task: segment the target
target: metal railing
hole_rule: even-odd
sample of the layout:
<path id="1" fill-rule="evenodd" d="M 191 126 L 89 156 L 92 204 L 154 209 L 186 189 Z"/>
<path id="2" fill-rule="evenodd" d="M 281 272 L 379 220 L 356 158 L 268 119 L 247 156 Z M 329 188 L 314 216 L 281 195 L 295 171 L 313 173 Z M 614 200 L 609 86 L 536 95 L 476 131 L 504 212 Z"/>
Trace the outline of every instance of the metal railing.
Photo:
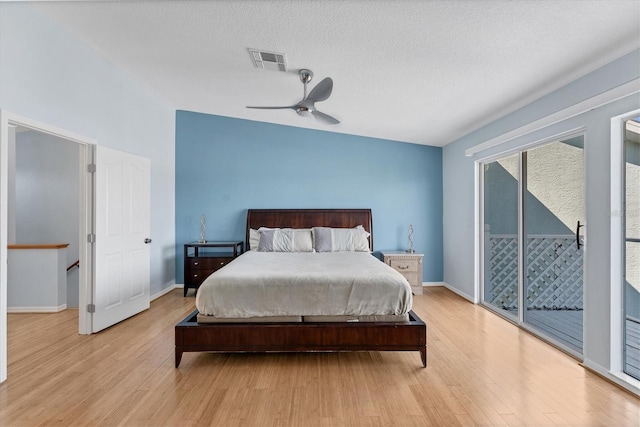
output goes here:
<path id="1" fill-rule="evenodd" d="M 79 269 L 79 264 L 80 264 L 79 260 L 76 260 L 75 262 L 68 267 L 67 267 L 66 271 L 68 272 L 74 268 L 74 267 L 78 267 Z"/>

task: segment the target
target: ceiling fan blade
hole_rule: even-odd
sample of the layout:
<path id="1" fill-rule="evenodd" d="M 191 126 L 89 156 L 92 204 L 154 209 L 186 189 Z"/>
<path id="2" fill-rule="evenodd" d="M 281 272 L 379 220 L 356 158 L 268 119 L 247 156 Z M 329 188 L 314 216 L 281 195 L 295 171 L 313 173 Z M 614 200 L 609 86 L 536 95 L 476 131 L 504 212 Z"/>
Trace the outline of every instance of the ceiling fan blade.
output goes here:
<path id="1" fill-rule="evenodd" d="M 308 100 L 314 102 L 324 101 L 331 95 L 333 86 L 333 82 L 331 78 L 328 77 L 324 79 L 313 88 L 305 100 Z"/>
<path id="2" fill-rule="evenodd" d="M 255 109 L 294 109 L 297 107 L 295 106 L 246 106 L 246 108 Z"/>
<path id="3" fill-rule="evenodd" d="M 316 110 L 313 110 L 312 113 L 315 118 L 319 121 L 328 124 L 338 124 L 341 122 L 340 121 L 331 116 Z"/>

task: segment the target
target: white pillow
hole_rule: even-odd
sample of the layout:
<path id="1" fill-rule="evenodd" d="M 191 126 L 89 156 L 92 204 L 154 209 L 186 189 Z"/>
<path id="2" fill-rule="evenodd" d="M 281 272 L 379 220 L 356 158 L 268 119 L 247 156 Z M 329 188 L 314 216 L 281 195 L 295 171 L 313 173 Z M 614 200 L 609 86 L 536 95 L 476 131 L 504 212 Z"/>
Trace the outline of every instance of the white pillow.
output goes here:
<path id="1" fill-rule="evenodd" d="M 366 231 L 362 225 L 352 228 L 341 228 L 315 227 L 312 229 L 314 241 L 314 249 L 318 252 L 339 252 L 343 251 L 358 252 L 369 252 L 370 248 L 368 238 L 371 234 Z"/>
<path id="2" fill-rule="evenodd" d="M 261 228 L 258 230 L 260 237 L 258 247 L 258 251 L 267 252 L 313 252 L 313 243 L 311 229 L 293 229 L 289 228 L 281 229 L 273 229 Z"/>
<path id="3" fill-rule="evenodd" d="M 258 249 L 260 238 L 260 234 L 258 230 L 250 228 L 249 233 L 249 250 L 253 251 L 257 251 Z"/>

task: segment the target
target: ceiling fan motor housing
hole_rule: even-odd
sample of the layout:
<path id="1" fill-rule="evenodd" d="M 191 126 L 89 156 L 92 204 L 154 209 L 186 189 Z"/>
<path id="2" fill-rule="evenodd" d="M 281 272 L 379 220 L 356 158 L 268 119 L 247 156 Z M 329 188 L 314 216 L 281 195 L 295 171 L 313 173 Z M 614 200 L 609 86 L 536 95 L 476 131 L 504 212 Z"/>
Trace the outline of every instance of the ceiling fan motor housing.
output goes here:
<path id="1" fill-rule="evenodd" d="M 309 117 L 313 115 L 313 114 L 312 110 L 306 107 L 301 106 L 296 109 L 297 114 L 304 117 Z"/>
<path id="2" fill-rule="evenodd" d="M 311 82 L 311 81 L 313 77 L 313 73 L 311 70 L 307 69 L 300 69 L 299 72 L 300 80 L 305 84 Z"/>

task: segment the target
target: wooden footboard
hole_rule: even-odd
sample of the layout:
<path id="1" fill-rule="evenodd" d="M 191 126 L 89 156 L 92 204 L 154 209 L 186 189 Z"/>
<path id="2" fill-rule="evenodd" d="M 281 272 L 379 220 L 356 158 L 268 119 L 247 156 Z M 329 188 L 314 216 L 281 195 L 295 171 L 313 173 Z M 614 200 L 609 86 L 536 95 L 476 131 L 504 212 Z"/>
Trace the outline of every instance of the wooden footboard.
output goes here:
<path id="1" fill-rule="evenodd" d="M 284 323 L 236 324 L 230 323 L 198 324 L 197 319 L 197 309 L 175 326 L 175 367 L 179 367 L 183 352 L 340 352 L 363 351 L 420 351 L 423 367 L 427 366 L 426 341 L 426 325 L 413 311 L 409 312 L 409 321 L 404 323 L 371 323 L 367 322 L 321 323 Z"/>

